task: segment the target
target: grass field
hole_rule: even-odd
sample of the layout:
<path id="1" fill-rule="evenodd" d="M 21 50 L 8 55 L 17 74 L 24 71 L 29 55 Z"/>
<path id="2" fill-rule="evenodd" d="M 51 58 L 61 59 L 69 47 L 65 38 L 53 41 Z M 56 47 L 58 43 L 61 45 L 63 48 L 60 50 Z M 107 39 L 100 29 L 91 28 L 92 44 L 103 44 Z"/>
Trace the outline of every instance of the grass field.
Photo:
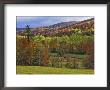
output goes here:
<path id="1" fill-rule="evenodd" d="M 16 70 L 16 74 L 94 74 L 94 70 L 90 69 L 73 69 L 59 68 L 46 67 L 40 66 L 17 66 Z"/>

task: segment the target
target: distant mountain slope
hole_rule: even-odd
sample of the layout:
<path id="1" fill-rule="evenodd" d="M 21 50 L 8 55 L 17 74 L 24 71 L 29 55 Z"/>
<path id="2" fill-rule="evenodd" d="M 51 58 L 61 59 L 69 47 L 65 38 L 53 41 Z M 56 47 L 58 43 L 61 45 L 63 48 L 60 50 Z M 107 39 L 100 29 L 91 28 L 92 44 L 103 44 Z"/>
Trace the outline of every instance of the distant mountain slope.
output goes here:
<path id="1" fill-rule="evenodd" d="M 77 28 L 83 30 L 87 30 L 93 28 L 94 28 L 94 18 L 90 18 L 92 19 L 88 19 L 83 21 L 77 22 L 79 21 L 75 21 L 63 22 L 48 26 L 43 27 L 39 27 L 31 29 L 33 34 L 36 35 L 40 34 L 41 35 L 53 35 L 54 33 L 54 35 L 58 33 L 67 32 L 71 32 L 72 29 L 76 29 Z M 20 30 L 19 28 L 18 30 Z"/>
<path id="2" fill-rule="evenodd" d="M 41 27 L 34 28 L 31 30 L 39 29 L 40 28 L 44 28 L 57 29 L 63 27 L 64 27 L 77 23 L 79 21 L 71 21 L 67 22 L 63 22 L 52 25 Z M 25 30 L 25 28 L 17 28 L 17 31 L 21 31 Z"/>
<path id="3" fill-rule="evenodd" d="M 16 28 L 16 31 L 21 31 L 25 30 L 25 28 Z"/>
<path id="4" fill-rule="evenodd" d="M 68 22 L 63 22 L 52 25 L 51 25 L 46 28 L 57 28 L 57 29 L 62 27 L 66 27 L 76 23 L 79 21 L 70 21 Z"/>

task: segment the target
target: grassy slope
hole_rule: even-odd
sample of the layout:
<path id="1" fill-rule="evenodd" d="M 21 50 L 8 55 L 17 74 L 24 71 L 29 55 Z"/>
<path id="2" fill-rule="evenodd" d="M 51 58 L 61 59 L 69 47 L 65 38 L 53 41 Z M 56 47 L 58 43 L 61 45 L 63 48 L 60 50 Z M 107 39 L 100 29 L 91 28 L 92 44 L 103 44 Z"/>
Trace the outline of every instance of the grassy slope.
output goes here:
<path id="1" fill-rule="evenodd" d="M 94 70 L 88 69 L 73 69 L 59 68 L 45 67 L 41 66 L 43 67 L 39 66 L 17 66 L 16 70 L 17 68 L 16 73 L 19 74 L 94 74 Z"/>

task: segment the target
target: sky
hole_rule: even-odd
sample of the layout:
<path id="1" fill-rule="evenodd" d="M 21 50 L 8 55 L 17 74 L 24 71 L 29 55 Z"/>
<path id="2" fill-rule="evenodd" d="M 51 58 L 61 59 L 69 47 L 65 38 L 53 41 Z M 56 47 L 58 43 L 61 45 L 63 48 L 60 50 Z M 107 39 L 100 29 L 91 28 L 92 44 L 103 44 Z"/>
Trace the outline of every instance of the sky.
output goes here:
<path id="1" fill-rule="evenodd" d="M 30 28 L 34 28 L 39 27 L 52 25 L 58 23 L 72 21 L 82 21 L 88 19 L 93 18 L 93 16 L 17 16 L 16 18 L 17 22 L 16 20 L 17 28 L 25 28 L 26 25 L 30 25 Z"/>

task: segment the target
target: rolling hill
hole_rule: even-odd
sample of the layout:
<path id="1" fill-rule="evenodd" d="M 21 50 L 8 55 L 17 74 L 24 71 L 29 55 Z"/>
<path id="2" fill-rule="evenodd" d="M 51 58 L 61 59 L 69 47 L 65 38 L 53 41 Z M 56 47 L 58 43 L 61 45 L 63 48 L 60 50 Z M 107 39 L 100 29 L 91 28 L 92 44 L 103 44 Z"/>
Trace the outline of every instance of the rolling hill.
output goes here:
<path id="1" fill-rule="evenodd" d="M 48 26 L 33 28 L 31 28 L 32 32 L 32 34 L 37 35 L 55 35 L 59 33 L 64 33 L 62 32 L 67 33 L 68 33 L 72 31 L 72 30 L 77 28 L 78 29 L 85 30 L 85 31 L 90 29 L 93 28 L 94 28 L 94 18 L 90 18 L 92 19 L 88 19 L 83 21 L 78 21 L 80 22 L 76 21 L 63 22 Z M 22 32 L 26 29 L 24 28 L 17 28 L 17 34 L 19 34 L 24 33 Z"/>

